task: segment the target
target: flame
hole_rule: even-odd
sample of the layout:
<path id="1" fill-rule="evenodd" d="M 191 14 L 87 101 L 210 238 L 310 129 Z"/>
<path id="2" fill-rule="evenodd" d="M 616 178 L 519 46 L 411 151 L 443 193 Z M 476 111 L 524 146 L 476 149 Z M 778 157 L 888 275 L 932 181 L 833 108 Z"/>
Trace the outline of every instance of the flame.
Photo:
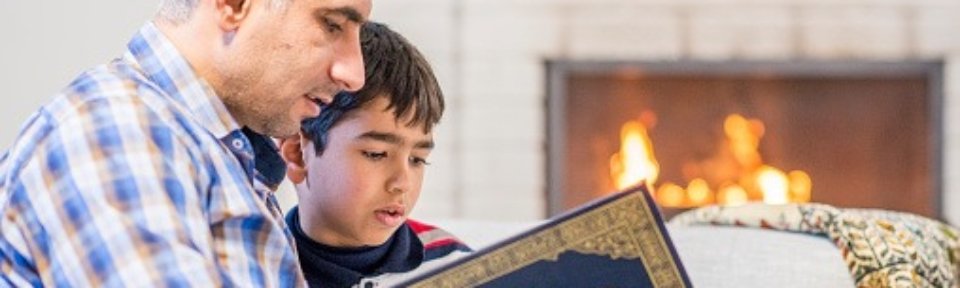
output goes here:
<path id="1" fill-rule="evenodd" d="M 789 190 L 791 197 L 790 196 L 792 202 L 809 202 L 811 198 L 812 181 L 809 175 L 803 171 L 795 170 L 788 173 L 789 184 Z"/>
<path id="2" fill-rule="evenodd" d="M 764 132 L 764 128 L 763 123 L 756 120 L 749 120 L 738 114 L 732 114 L 727 116 L 724 122 L 724 130 L 730 144 L 731 151 L 736 160 L 744 167 L 757 167 L 762 161 L 759 152 L 759 141 Z"/>
<path id="3" fill-rule="evenodd" d="M 788 182 L 787 175 L 778 169 L 765 165 L 760 168 L 758 172 L 756 181 L 763 195 L 763 202 L 769 204 L 784 204 L 788 203 Z"/>
<path id="4" fill-rule="evenodd" d="M 746 204 L 749 201 L 747 193 L 741 186 L 735 185 L 730 185 L 721 189 L 718 194 L 718 203 L 724 205 L 730 205 L 730 206 Z"/>
<path id="5" fill-rule="evenodd" d="M 623 189 L 637 184 L 644 180 L 651 185 L 656 182 L 659 172 L 659 165 L 654 157 L 652 142 L 647 134 L 647 130 L 643 125 L 636 121 L 630 121 L 623 125 L 621 132 L 621 151 L 611 156 L 611 171 L 613 172 L 615 185 L 619 189 Z"/>
<path id="6" fill-rule="evenodd" d="M 812 181 L 807 172 L 795 170 L 788 173 L 763 163 L 759 148 L 760 141 L 765 131 L 764 123 L 756 119 L 750 119 L 738 114 L 731 114 L 726 117 L 723 124 L 723 130 L 726 137 L 724 152 L 730 153 L 716 156 L 701 163 L 684 164 L 685 176 L 687 168 L 694 167 L 702 175 L 704 170 L 715 172 L 704 177 L 693 177 L 685 188 L 677 184 L 668 182 L 658 187 L 655 185 L 660 171 L 659 162 L 655 159 L 652 142 L 647 131 L 655 120 L 655 114 L 646 110 L 640 114 L 642 122 L 629 121 L 621 127 L 621 149 L 610 157 L 610 167 L 615 186 L 620 190 L 644 181 L 654 189 L 656 201 L 663 206 L 672 207 L 682 207 L 699 206 L 715 203 L 726 205 L 737 205 L 759 200 L 769 204 L 783 204 L 793 202 L 810 202 Z M 724 184 L 713 186 L 719 188 L 714 190 L 708 178 Z M 715 161 L 723 161 L 724 165 L 715 165 Z"/>
<path id="7" fill-rule="evenodd" d="M 712 194 L 707 181 L 701 178 L 697 178 L 689 182 L 686 190 L 687 192 L 687 197 L 693 205 L 702 205 L 709 204 L 712 199 L 711 194 Z"/>
<path id="8" fill-rule="evenodd" d="M 679 207 L 683 205 L 684 199 L 684 189 L 676 184 L 668 182 L 663 185 L 657 190 L 656 197 L 658 201 L 660 201 L 661 205 L 673 207 Z"/>

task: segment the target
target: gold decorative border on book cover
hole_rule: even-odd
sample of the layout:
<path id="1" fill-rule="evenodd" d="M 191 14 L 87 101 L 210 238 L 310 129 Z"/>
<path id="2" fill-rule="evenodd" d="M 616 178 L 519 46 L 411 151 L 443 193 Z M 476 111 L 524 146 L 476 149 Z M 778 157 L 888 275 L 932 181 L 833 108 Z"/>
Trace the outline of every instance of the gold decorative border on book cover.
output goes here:
<path id="1" fill-rule="evenodd" d="M 437 274 L 418 282 L 410 287 L 468 287 L 480 285 L 539 261 L 556 261 L 561 253 L 573 251 L 583 254 L 606 256 L 612 259 L 640 259 L 655 287 L 683 287 L 684 282 L 670 251 L 642 192 L 629 194 L 604 205 L 581 214 L 501 248 L 494 252 L 481 256 L 459 266 Z"/>

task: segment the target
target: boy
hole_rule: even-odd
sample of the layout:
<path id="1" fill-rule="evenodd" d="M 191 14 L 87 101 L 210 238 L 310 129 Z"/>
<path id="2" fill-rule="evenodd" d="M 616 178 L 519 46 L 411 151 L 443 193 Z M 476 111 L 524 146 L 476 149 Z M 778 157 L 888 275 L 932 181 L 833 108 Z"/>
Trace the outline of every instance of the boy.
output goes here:
<path id="1" fill-rule="evenodd" d="M 296 240 L 302 267 L 309 284 L 340 287 L 358 286 L 371 287 L 419 267 L 421 263 L 441 259 L 450 259 L 470 249 L 443 230 L 407 219 L 418 199 L 428 155 L 434 145 L 431 130 L 441 117 L 444 107 L 442 93 L 427 62 L 412 45 L 401 36 L 381 24 L 367 22 L 361 29 L 361 43 L 366 72 L 366 85 L 354 95 L 340 93 L 317 117 L 303 121 L 301 137 L 284 139 L 281 143 L 281 153 L 287 163 L 287 175 L 295 185 L 301 203 L 287 214 L 287 222 Z"/>

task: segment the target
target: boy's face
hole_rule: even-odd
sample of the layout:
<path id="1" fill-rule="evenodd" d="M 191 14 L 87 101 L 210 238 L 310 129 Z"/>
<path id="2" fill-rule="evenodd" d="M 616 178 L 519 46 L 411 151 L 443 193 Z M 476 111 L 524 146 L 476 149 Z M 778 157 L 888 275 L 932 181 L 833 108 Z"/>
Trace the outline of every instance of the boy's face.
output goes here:
<path id="1" fill-rule="evenodd" d="M 349 112 L 329 130 L 327 146 L 320 156 L 316 154 L 313 143 L 303 138 L 300 148 L 305 174 L 295 178 L 297 166 L 288 165 L 288 174 L 298 188 L 300 221 L 303 230 L 314 240 L 327 245 L 339 247 L 354 247 L 379 245 L 385 242 L 407 218 L 418 200 L 427 159 L 433 147 L 432 135 L 424 132 L 421 126 L 408 127 L 406 119 L 396 120 L 392 110 L 385 110 L 389 102 L 383 97 L 379 97 L 365 105 Z"/>

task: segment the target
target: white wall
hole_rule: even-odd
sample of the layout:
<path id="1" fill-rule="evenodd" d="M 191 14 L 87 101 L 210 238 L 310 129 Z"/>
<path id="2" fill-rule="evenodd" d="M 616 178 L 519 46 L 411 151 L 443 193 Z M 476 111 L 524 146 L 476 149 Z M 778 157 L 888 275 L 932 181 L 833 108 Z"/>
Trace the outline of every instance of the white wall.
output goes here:
<path id="1" fill-rule="evenodd" d="M 415 43 L 431 62 L 446 93 L 449 109 L 436 133 L 437 144 L 416 215 L 425 218 L 466 218 L 496 220 L 530 220 L 544 217 L 544 73 L 542 64 L 545 59 L 726 60 L 855 59 L 881 60 L 924 59 L 942 60 L 948 64 L 944 105 L 944 213 L 955 224 L 960 223 L 960 123 L 960 20 L 960 2 L 953 0 L 829 0 L 725 1 L 701 0 L 412 0 L 392 1 L 374 0 L 373 19 L 387 23 Z M 92 1 L 44 0 L 0 1 L 0 100 L 0 114 L 8 120 L 0 128 L 0 147 L 8 147 L 22 121 L 81 70 L 120 55 L 128 38 L 154 13 L 156 1 L 106 0 Z M 292 193 L 282 192 L 289 206 Z"/>
<path id="2" fill-rule="evenodd" d="M 373 19 L 381 19 L 411 39 L 436 65 L 449 100 L 457 103 L 446 116 L 441 145 L 455 161 L 441 161 L 430 174 L 417 211 L 426 217 L 459 217 L 498 220 L 526 220 L 544 216 L 544 102 L 546 98 L 543 61 L 550 59 L 579 60 L 631 60 L 654 61 L 693 60 L 727 61 L 738 60 L 788 61 L 799 60 L 857 60 L 882 61 L 935 60 L 947 63 L 944 109 L 944 186 L 943 211 L 947 220 L 960 225 L 960 123 L 960 36 L 960 1 L 954 0 L 776 0 L 772 1 L 732 0 L 411 0 L 376 2 Z M 455 212 L 437 208 L 445 206 L 459 207 Z"/>
<path id="3" fill-rule="evenodd" d="M 49 101 L 55 93 L 65 86 L 81 71 L 120 56 L 128 39 L 151 17 L 156 9 L 157 1 L 104 0 L 90 1 L 48 0 L 0 1 L 0 82 L 0 113 L 6 121 L 0 127 L 0 150 L 9 147 L 24 121 L 41 105 Z"/>

